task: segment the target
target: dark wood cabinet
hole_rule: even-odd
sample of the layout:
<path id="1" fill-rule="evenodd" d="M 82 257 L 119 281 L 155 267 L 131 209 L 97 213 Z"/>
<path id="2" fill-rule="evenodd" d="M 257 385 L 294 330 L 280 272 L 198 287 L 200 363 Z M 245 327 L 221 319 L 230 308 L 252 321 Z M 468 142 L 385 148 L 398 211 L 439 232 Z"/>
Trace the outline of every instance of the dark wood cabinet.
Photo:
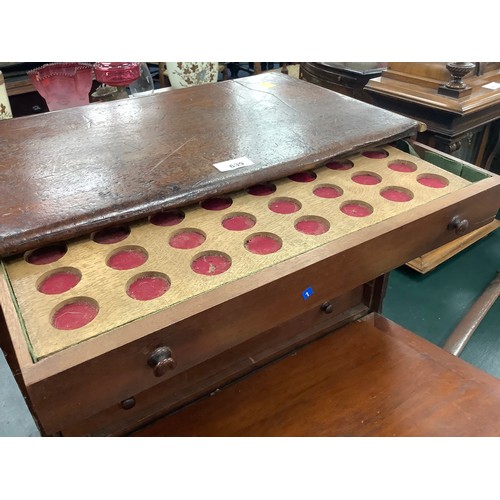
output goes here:
<path id="1" fill-rule="evenodd" d="M 466 95 L 455 97 L 443 94 L 439 90 L 452 79 L 445 63 L 436 62 L 430 63 L 390 63 L 380 76 L 369 80 L 365 88 L 374 105 L 411 117 L 425 124 L 426 130 L 419 133 L 418 140 L 441 151 L 488 169 L 492 168 L 494 159 L 498 152 L 500 136 L 500 63 L 475 63 L 475 68 L 462 79 L 470 91 Z"/>
<path id="2" fill-rule="evenodd" d="M 370 95 L 364 91 L 364 87 L 370 79 L 381 75 L 387 64 L 382 62 L 304 62 L 300 64 L 300 78 L 307 81 L 366 102 L 370 102 Z"/>

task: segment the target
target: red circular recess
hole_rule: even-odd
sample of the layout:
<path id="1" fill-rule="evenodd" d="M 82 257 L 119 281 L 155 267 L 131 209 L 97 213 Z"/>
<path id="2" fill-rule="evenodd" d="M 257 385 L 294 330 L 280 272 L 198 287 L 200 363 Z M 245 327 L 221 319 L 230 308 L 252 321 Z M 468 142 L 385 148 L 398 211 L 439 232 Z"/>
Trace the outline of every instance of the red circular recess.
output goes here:
<path id="1" fill-rule="evenodd" d="M 248 188 L 246 193 L 256 196 L 264 196 L 269 195 L 275 192 L 276 191 L 276 187 L 274 184 L 270 183 L 260 183 L 262 184 L 257 184 Z"/>
<path id="2" fill-rule="evenodd" d="M 154 215 L 150 218 L 150 222 L 154 225 L 161 226 L 173 226 L 178 224 L 184 220 L 185 214 L 181 211 L 170 211 L 166 212 L 161 212 Z"/>
<path id="3" fill-rule="evenodd" d="M 53 273 L 48 276 L 42 281 L 38 287 L 38 291 L 45 294 L 52 295 L 63 293 L 71 289 L 78 284 L 81 279 L 81 275 L 76 271 L 62 270 Z"/>
<path id="4" fill-rule="evenodd" d="M 222 223 L 223 227 L 229 230 L 236 231 L 240 231 L 248 229 L 254 226 L 256 222 L 253 218 L 247 215 L 233 215 L 235 216 L 230 216 L 223 220 Z"/>
<path id="5" fill-rule="evenodd" d="M 136 300 L 146 301 L 160 297 L 168 291 L 170 287 L 170 282 L 166 277 L 155 275 L 140 275 L 133 279 L 127 289 L 127 295 Z"/>
<path id="6" fill-rule="evenodd" d="M 190 249 L 195 248 L 201 245 L 205 241 L 206 237 L 201 233 L 197 231 L 191 230 L 185 230 L 187 231 L 182 231 L 176 234 L 171 237 L 169 243 L 173 248 L 184 249 Z"/>
<path id="7" fill-rule="evenodd" d="M 319 197 L 324 198 L 336 198 L 341 196 L 342 195 L 342 191 L 338 188 L 333 186 L 321 186 L 315 189 L 314 188 L 313 194 Z"/>
<path id="8" fill-rule="evenodd" d="M 97 305 L 90 301 L 85 299 L 80 299 L 80 300 L 66 304 L 59 308 L 54 314 L 52 320 L 52 324 L 56 329 L 63 330 L 71 330 L 83 327 L 91 322 L 98 315 L 98 309 Z"/>
<path id="9" fill-rule="evenodd" d="M 296 212 L 300 210 L 301 206 L 299 202 L 293 200 L 283 199 L 279 199 L 269 202 L 269 209 L 275 213 L 284 214 L 288 214 Z"/>
<path id="10" fill-rule="evenodd" d="M 417 166 L 408 162 L 400 161 L 395 161 L 397 162 L 393 162 L 388 165 L 389 168 L 395 171 L 402 172 L 412 172 L 416 170 Z"/>
<path id="11" fill-rule="evenodd" d="M 200 204 L 202 208 L 209 210 L 215 210 L 213 211 L 223 210 L 231 206 L 233 202 L 231 198 L 227 197 L 216 197 L 205 200 Z"/>
<path id="12" fill-rule="evenodd" d="M 373 211 L 371 208 L 364 204 L 355 202 L 350 202 L 352 203 L 348 203 L 341 207 L 341 210 L 344 214 L 355 217 L 362 217 L 369 216 Z"/>
<path id="13" fill-rule="evenodd" d="M 377 184 L 381 182 L 381 179 L 374 175 L 370 174 L 357 174 L 352 177 L 353 181 L 359 184 L 366 185 L 373 185 Z"/>
<path id="14" fill-rule="evenodd" d="M 109 258 L 107 262 L 107 266 L 112 268 L 116 270 L 126 270 L 135 268 L 143 264 L 147 261 L 148 257 L 147 253 L 143 250 L 137 249 L 130 249 L 126 249 L 120 250 L 115 253 Z"/>
<path id="15" fill-rule="evenodd" d="M 245 243 L 245 248 L 251 252 L 255 254 L 264 255 L 274 253 L 281 249 L 282 244 L 280 240 L 276 237 L 268 235 L 254 235 L 249 238 Z"/>
<path id="16" fill-rule="evenodd" d="M 325 166 L 330 169 L 337 170 L 347 170 L 352 168 L 353 167 L 353 163 L 351 161 L 347 160 L 342 160 L 344 161 L 334 161 L 328 162 Z"/>
<path id="17" fill-rule="evenodd" d="M 413 197 L 408 191 L 396 188 L 389 188 L 384 190 L 379 194 L 386 199 L 391 201 L 402 202 L 406 202 L 410 201 Z"/>
<path id="18" fill-rule="evenodd" d="M 362 155 L 368 158 L 373 159 L 378 159 L 385 158 L 388 156 L 388 152 L 387 152 L 383 150 L 370 150 L 362 152 Z"/>
<path id="19" fill-rule="evenodd" d="M 427 176 L 423 176 L 418 178 L 417 181 L 421 184 L 428 187 L 435 188 L 442 188 L 446 187 L 449 183 L 445 179 L 438 176 L 435 176 L 429 175 Z"/>
<path id="20" fill-rule="evenodd" d="M 317 218 L 312 218 L 310 219 L 304 219 L 296 223 L 295 226 L 296 230 L 302 233 L 309 235 L 320 235 L 326 233 L 329 229 L 329 223 L 323 219 Z"/>
<path id="21" fill-rule="evenodd" d="M 26 255 L 25 259 L 28 263 L 36 265 L 42 265 L 51 263 L 55 262 L 61 258 L 66 254 L 67 250 L 67 246 L 63 244 L 61 245 L 54 245 L 40 248 Z"/>
<path id="22" fill-rule="evenodd" d="M 108 228 L 98 232 L 93 235 L 93 241 L 100 244 L 111 244 L 119 242 L 125 239 L 129 236 L 130 232 L 130 228 L 127 226 L 121 226 L 119 227 Z"/>
<path id="23" fill-rule="evenodd" d="M 191 265 L 192 270 L 198 274 L 207 275 L 216 275 L 221 274 L 228 270 L 231 266 L 231 261 L 229 257 L 223 254 L 205 254 L 194 259 Z"/>
<path id="24" fill-rule="evenodd" d="M 310 171 L 303 171 L 305 172 L 300 172 L 290 175 L 288 178 L 293 181 L 298 182 L 309 182 L 314 181 L 317 177 L 317 176 L 314 172 Z"/>

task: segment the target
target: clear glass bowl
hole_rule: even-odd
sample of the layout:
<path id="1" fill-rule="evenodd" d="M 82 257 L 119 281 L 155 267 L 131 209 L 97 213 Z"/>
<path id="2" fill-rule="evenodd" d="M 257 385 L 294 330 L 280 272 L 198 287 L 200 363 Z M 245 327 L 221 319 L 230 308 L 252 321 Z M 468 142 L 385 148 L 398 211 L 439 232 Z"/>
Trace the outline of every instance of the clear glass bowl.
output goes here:
<path id="1" fill-rule="evenodd" d="M 154 84 L 153 79 L 149 70 L 147 63 L 141 61 L 140 66 L 140 77 L 136 80 L 129 84 L 130 97 L 141 97 L 145 96 L 152 95 L 154 91 Z"/>

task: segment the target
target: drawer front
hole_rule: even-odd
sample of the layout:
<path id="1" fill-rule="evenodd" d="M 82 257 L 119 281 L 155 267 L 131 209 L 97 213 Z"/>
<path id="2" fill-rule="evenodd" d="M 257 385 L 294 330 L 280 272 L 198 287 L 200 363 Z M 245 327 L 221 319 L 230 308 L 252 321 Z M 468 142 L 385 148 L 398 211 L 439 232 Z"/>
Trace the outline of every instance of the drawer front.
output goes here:
<path id="1" fill-rule="evenodd" d="M 292 280 L 282 279 L 192 316 L 172 326 L 162 329 L 135 341 L 28 386 L 28 392 L 38 418 L 47 434 L 52 434 L 75 421 L 79 421 L 129 397 L 176 377 L 184 372 L 280 325 L 293 321 L 300 330 L 316 330 L 331 327 L 341 313 L 356 304 L 361 303 L 362 293 L 358 291 L 347 298 L 336 298 L 328 269 L 323 269 L 314 278 L 306 271 L 294 274 Z M 167 351 L 163 367 L 158 359 L 155 366 L 150 364 L 151 356 L 161 348 Z M 274 340 L 272 333 L 268 341 L 270 350 L 275 351 Z M 138 331 L 147 319 L 135 323 Z"/>
<path id="2" fill-rule="evenodd" d="M 363 296 L 367 302 L 370 298 L 368 287 L 361 287 L 330 301 L 333 311 L 318 318 L 318 310 L 310 310 L 274 328 L 252 338 L 190 369 L 176 375 L 141 393 L 131 394 L 124 400 L 117 399 L 109 408 L 62 430 L 62 434 L 68 436 L 90 435 L 95 436 L 123 435 L 163 415 L 210 393 L 217 392 L 219 388 L 269 362 L 334 329 L 363 317 L 368 313 L 369 307 L 363 303 Z"/>

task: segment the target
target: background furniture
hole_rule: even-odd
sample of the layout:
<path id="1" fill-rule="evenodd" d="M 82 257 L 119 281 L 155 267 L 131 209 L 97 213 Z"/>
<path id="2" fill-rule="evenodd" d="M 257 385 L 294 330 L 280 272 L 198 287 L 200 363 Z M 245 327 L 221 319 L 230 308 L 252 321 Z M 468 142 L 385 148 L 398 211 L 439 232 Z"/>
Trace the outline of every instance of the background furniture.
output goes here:
<path id="1" fill-rule="evenodd" d="M 369 80 L 365 88 L 375 105 L 413 118 L 426 124 L 428 129 L 418 135 L 418 140 L 439 150 L 486 168 L 491 168 L 500 140 L 500 63 L 476 63 L 476 68 L 463 78 L 470 90 L 469 94 L 456 98 L 440 93 L 440 88 L 450 80 L 451 76 L 444 63 L 402 63 L 392 62 L 380 76 Z"/>
<path id="2" fill-rule="evenodd" d="M 366 102 L 370 102 L 370 95 L 363 89 L 370 79 L 381 75 L 382 71 L 386 68 L 387 63 L 379 62 L 302 62 L 300 65 L 300 78 L 310 82 L 340 93 Z"/>
<path id="3" fill-rule="evenodd" d="M 16 62 L 12 63 L 0 63 L 0 67 L 4 76 L 6 87 L 10 102 L 13 116 L 17 117 L 40 113 L 49 111 L 45 100 L 36 90 L 27 76 L 28 71 L 45 63 Z"/>

